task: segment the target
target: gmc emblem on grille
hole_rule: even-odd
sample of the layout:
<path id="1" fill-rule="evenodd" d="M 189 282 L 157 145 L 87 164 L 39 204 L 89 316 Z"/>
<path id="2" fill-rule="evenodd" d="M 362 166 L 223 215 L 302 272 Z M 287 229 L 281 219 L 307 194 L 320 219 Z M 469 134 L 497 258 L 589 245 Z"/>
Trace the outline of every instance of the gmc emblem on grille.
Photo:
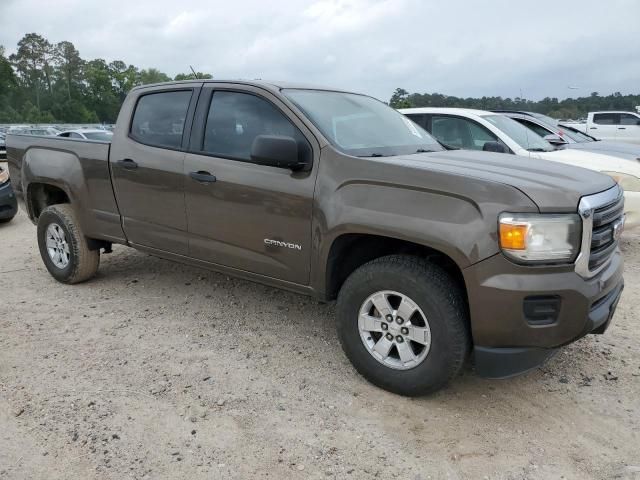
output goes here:
<path id="1" fill-rule="evenodd" d="M 612 229 L 613 233 L 613 239 L 617 241 L 620 237 L 624 229 L 624 217 L 615 222 L 613 225 Z"/>

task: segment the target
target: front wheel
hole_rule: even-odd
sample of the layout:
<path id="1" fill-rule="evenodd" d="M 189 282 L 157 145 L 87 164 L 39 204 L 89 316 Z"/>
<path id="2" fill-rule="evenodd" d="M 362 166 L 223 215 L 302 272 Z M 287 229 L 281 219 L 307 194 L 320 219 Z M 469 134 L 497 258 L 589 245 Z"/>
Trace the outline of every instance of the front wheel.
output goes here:
<path id="1" fill-rule="evenodd" d="M 423 395 L 438 390 L 459 373 L 469 352 L 470 341 L 466 306 L 462 290 L 442 268 L 417 257 L 402 255 L 393 255 L 374 260 L 364 265 L 351 274 L 340 291 L 337 304 L 337 322 L 338 334 L 344 351 L 359 373 L 376 385 L 395 393 L 411 396 Z"/>
<path id="2" fill-rule="evenodd" d="M 43 261 L 50 274 L 58 281 L 68 284 L 73 284 L 85 281 L 94 276 L 98 269 L 100 256 L 99 250 L 90 250 L 86 238 L 83 234 L 71 205 L 67 204 L 60 204 L 47 207 L 40 215 L 38 219 L 37 232 L 39 248 Z"/>

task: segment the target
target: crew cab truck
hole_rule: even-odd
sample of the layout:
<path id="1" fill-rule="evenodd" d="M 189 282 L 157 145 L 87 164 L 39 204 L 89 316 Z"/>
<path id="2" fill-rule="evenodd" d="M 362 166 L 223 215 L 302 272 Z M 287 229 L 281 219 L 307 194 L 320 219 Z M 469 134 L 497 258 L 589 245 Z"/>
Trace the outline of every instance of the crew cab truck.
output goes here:
<path id="1" fill-rule="evenodd" d="M 355 368 L 375 385 L 403 395 L 419 395 L 438 390 L 459 373 L 469 355 L 473 353 L 478 374 L 502 378 L 536 367 L 562 346 L 590 333 L 602 333 L 608 327 L 623 287 L 623 262 L 617 243 L 623 224 L 623 191 L 610 177 L 585 169 L 487 152 L 446 150 L 422 128 L 378 100 L 360 94 L 283 83 L 198 80 L 133 88 L 124 102 L 110 143 L 71 139 L 10 135 L 7 142 L 12 179 L 20 186 L 29 216 L 36 223 L 40 254 L 50 274 L 61 283 L 76 283 L 90 279 L 97 271 L 101 252 L 110 252 L 112 244 L 122 244 L 169 259 L 219 271 L 330 301 L 336 300 L 338 339 Z"/>
<path id="2" fill-rule="evenodd" d="M 640 144 L 640 113 L 620 111 L 602 111 L 600 112 L 589 112 L 586 123 L 562 122 L 569 126 L 601 140 L 630 143 L 635 144 Z"/>

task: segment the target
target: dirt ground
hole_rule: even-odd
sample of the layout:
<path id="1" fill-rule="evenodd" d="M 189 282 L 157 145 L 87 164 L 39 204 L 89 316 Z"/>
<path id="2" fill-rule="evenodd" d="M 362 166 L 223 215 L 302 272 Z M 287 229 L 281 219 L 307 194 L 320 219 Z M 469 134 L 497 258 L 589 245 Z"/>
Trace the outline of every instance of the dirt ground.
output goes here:
<path id="1" fill-rule="evenodd" d="M 0 479 L 308 479 L 579 479 L 640 478 L 640 337 L 638 304 L 640 280 L 640 237 L 628 237 L 622 246 L 626 255 L 626 289 L 612 327 L 604 336 L 590 336 L 564 349 L 542 369 L 504 382 L 479 379 L 470 367 L 447 389 L 427 398 L 411 399 L 390 394 L 367 383 L 352 368 L 341 351 L 334 330 L 333 307 L 296 295 L 163 260 L 123 247 L 115 247 L 112 255 L 103 255 L 98 276 L 87 284 L 67 286 L 54 282 L 40 261 L 33 224 L 22 213 L 0 230 Z"/>

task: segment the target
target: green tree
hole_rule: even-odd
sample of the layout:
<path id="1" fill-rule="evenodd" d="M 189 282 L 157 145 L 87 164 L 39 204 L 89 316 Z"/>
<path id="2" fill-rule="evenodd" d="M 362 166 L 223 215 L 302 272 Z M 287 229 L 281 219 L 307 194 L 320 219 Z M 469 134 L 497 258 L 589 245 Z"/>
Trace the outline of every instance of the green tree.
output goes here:
<path id="1" fill-rule="evenodd" d="M 392 95 L 389 102 L 390 106 L 397 109 L 402 108 L 408 108 L 412 106 L 408 98 L 409 92 L 401 88 L 397 88 Z"/>
<path id="2" fill-rule="evenodd" d="M 140 84 L 149 84 L 165 82 L 172 80 L 169 76 L 155 68 L 151 68 L 139 71 L 138 80 Z"/>
<path id="3" fill-rule="evenodd" d="M 206 73 L 198 72 L 194 75 L 193 72 L 191 73 L 183 73 L 177 74 L 174 78 L 175 81 L 189 80 L 194 79 L 209 79 L 213 78 L 211 74 Z"/>
<path id="4" fill-rule="evenodd" d="M 72 99 L 72 90 L 79 90 L 81 85 L 83 72 L 82 71 L 84 63 L 80 56 L 79 52 L 71 42 L 63 41 L 55 45 L 54 56 L 57 66 L 58 72 L 64 84 L 68 100 Z"/>
<path id="5" fill-rule="evenodd" d="M 49 78 L 49 67 L 51 48 L 51 44 L 43 37 L 35 33 L 28 33 L 18 43 L 18 47 L 17 52 L 9 57 L 16 69 L 19 77 L 24 84 L 33 89 L 35 97 L 37 110 L 40 110 L 41 88 L 41 84 L 44 78 Z"/>

